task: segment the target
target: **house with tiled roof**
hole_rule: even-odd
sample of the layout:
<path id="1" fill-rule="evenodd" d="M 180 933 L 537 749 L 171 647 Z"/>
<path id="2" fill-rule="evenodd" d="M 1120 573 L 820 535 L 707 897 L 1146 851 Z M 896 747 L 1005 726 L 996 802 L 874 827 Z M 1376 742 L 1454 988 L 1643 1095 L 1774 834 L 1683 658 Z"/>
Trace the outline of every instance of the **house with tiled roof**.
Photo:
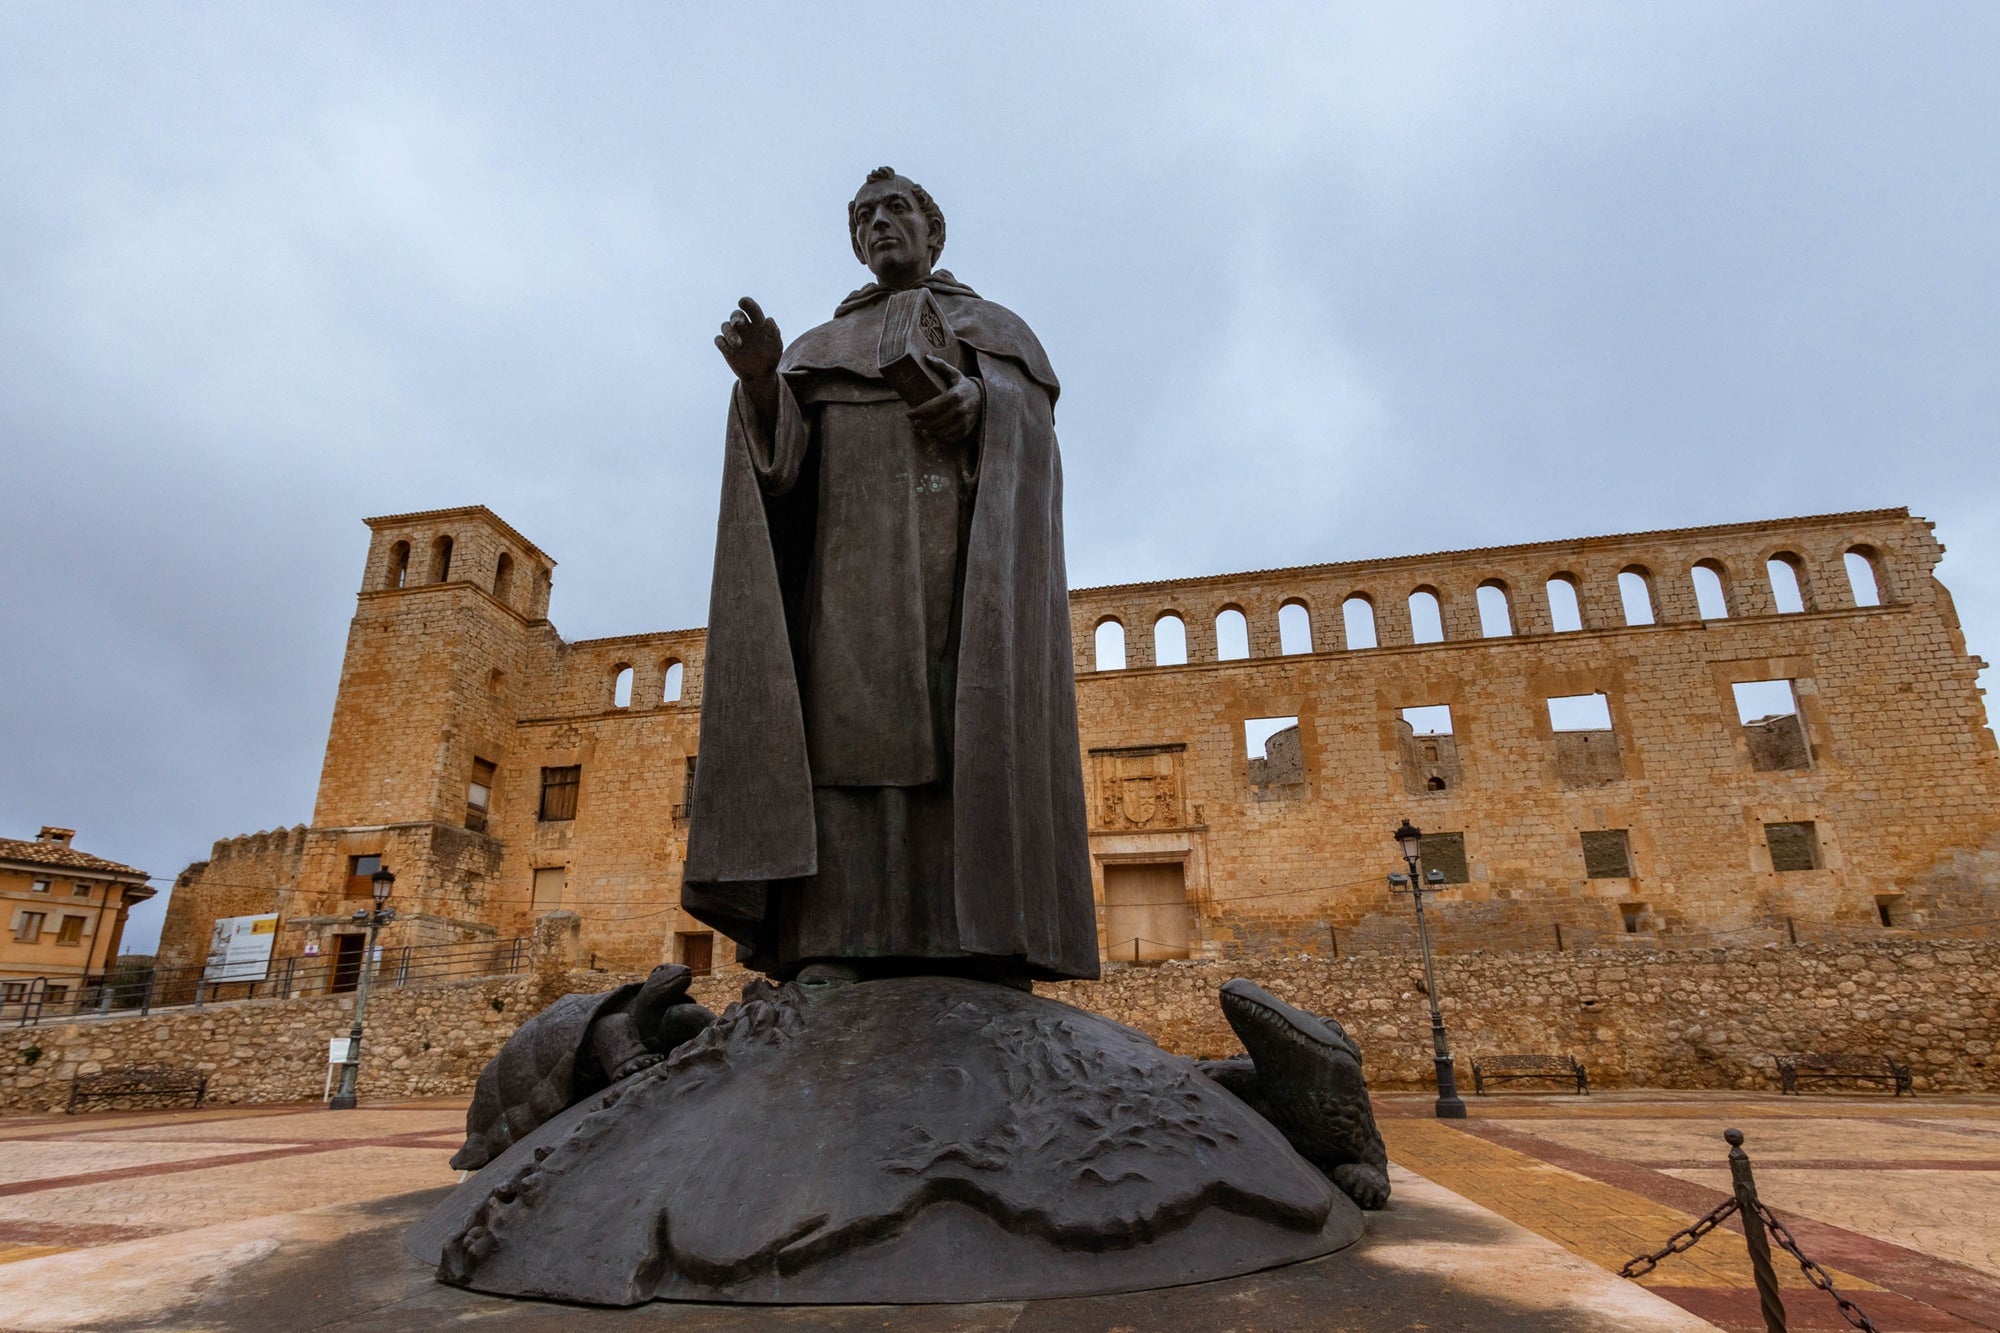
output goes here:
<path id="1" fill-rule="evenodd" d="M 0 935 L 0 1000 L 7 1009 L 24 1004 L 53 1006 L 74 1004 L 80 993 L 100 980 L 114 963 L 130 907 L 155 896 L 145 871 L 74 849 L 72 829 L 44 826 L 34 840 L 0 838 L 0 908 L 7 928 Z"/>

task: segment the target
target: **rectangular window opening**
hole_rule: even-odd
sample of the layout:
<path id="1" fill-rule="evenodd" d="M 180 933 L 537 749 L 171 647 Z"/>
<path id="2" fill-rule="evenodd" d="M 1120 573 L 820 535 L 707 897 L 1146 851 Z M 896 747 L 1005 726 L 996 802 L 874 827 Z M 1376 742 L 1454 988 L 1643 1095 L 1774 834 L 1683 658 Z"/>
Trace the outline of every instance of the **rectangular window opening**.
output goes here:
<path id="1" fill-rule="evenodd" d="M 1404 707 L 1399 710 L 1397 731 L 1406 791 L 1415 794 L 1438 793 L 1456 790 L 1460 784 L 1460 767 L 1451 709 L 1447 704 Z"/>
<path id="2" fill-rule="evenodd" d="M 1600 692 L 1582 695 L 1549 697 L 1546 701 L 1552 730 L 1559 733 L 1574 732 L 1611 731 L 1612 724 L 1607 695 Z"/>
<path id="3" fill-rule="evenodd" d="M 36 912 L 25 912 L 20 915 L 15 934 L 15 941 L 22 943 L 35 943 L 39 941 L 47 914 Z"/>
<path id="4" fill-rule="evenodd" d="M 580 765 L 543 767 L 539 819 L 544 822 L 573 820 L 576 814 L 578 793 L 580 785 Z"/>
<path id="5" fill-rule="evenodd" d="M 487 826 L 492 790 L 497 770 L 496 765 L 491 761 L 475 758 L 468 788 L 465 826 L 472 831 L 484 832 Z"/>
<path id="6" fill-rule="evenodd" d="M 33 881 L 31 888 L 31 892 L 45 894 L 50 893 L 51 881 L 44 879 Z"/>
<path id="7" fill-rule="evenodd" d="M 1432 871 L 1442 872 L 1445 884 L 1460 884 L 1469 882 L 1469 869 L 1463 832 L 1424 832 L 1421 843 L 1420 869 L 1427 876 Z"/>
<path id="8" fill-rule="evenodd" d="M 1798 708 L 1795 684 L 1789 679 L 1737 682 L 1732 687 L 1744 739 L 1755 771 L 1803 770 L 1812 768 L 1810 747 Z"/>
<path id="9" fill-rule="evenodd" d="M 1246 719 L 1244 723 L 1245 749 L 1250 782 L 1258 786 L 1300 783 L 1304 781 L 1303 757 L 1298 718 L 1293 716 Z"/>
<path id="10" fill-rule="evenodd" d="M 381 856 L 377 854 L 353 856 L 349 857 L 349 872 L 343 895 L 345 899 L 372 901 L 372 877 L 381 867 Z"/>
<path id="11" fill-rule="evenodd" d="M 1628 830 L 1622 829 L 1613 830 L 1581 831 L 1580 838 L 1587 879 L 1632 879 L 1632 871 Z"/>
<path id="12" fill-rule="evenodd" d="M 90 897 L 92 893 L 92 885 L 82 882 L 78 882 L 73 885 L 72 892 L 72 898 L 85 899 Z"/>
<path id="13" fill-rule="evenodd" d="M 1815 823 L 1809 821 L 1767 823 L 1763 826 L 1774 872 L 1808 871 L 1823 868 L 1822 854 Z"/>
<path id="14" fill-rule="evenodd" d="M 1454 734 L 1450 705 L 1436 705 L 1405 707 L 1398 714 L 1411 728 L 1412 734 L 1420 737 Z"/>
<path id="15" fill-rule="evenodd" d="M 1639 934 L 1640 932 L 1647 905 L 1642 903 L 1621 903 L 1619 907 L 1623 928 L 1626 934 Z"/>
<path id="16" fill-rule="evenodd" d="M 81 916 L 65 915 L 62 919 L 58 930 L 57 941 L 58 945 L 76 946 L 82 943 L 83 928 L 87 919 Z"/>

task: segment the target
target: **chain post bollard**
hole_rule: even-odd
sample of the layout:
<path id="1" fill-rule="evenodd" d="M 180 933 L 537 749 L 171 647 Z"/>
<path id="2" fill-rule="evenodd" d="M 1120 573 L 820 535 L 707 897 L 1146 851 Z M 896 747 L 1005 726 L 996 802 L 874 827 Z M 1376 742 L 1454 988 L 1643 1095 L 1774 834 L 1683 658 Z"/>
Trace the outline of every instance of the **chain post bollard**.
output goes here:
<path id="1" fill-rule="evenodd" d="M 1725 1131 L 1725 1140 L 1730 1144 L 1729 1161 L 1738 1213 L 1741 1217 L 1763 1317 L 1768 1333 L 1786 1333 L 1787 1327 L 1785 1312 L 1771 1260 L 1769 1241 L 1764 1227 L 1750 1162 L 1742 1147 L 1745 1137 L 1740 1129 L 1730 1128 Z"/>

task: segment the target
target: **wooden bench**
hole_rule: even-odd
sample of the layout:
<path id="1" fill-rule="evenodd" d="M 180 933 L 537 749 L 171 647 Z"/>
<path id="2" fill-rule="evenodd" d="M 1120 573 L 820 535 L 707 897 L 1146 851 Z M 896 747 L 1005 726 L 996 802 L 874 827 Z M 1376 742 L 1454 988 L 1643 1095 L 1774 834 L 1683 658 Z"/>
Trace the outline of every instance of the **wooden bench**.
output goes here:
<path id="1" fill-rule="evenodd" d="M 1517 1055 L 1501 1055 L 1474 1059 L 1472 1066 L 1476 1094 L 1485 1095 L 1487 1082 L 1519 1081 L 1532 1079 L 1574 1082 L 1577 1095 L 1587 1095 L 1589 1091 L 1585 1067 L 1569 1056 Z"/>
<path id="2" fill-rule="evenodd" d="M 108 1069 L 95 1073 L 74 1075 L 65 1114 L 74 1114 L 83 1102 L 128 1099 L 167 1099 L 193 1095 L 193 1109 L 200 1109 L 206 1096 L 206 1075 L 191 1069 L 156 1066 L 137 1066 Z"/>
<path id="3" fill-rule="evenodd" d="M 1801 1082 L 1821 1083 L 1841 1079 L 1891 1086 L 1898 1097 L 1907 1093 L 1914 1096 L 1911 1069 L 1886 1055 L 1810 1053 L 1794 1056 L 1778 1056 L 1776 1062 L 1781 1084 L 1781 1094 L 1799 1095 Z"/>

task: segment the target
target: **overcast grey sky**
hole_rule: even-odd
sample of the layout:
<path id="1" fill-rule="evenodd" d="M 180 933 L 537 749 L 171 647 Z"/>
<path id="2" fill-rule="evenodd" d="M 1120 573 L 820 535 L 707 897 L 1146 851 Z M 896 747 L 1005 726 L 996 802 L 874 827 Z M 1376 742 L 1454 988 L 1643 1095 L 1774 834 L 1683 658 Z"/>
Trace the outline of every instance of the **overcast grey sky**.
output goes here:
<path id="1" fill-rule="evenodd" d="M 752 293 L 795 336 L 864 279 L 843 235 L 843 205 L 868 168 L 889 162 L 930 187 L 950 219 L 946 267 L 1035 326 L 1061 375 L 1071 581 L 1089 584 L 1904 503 L 1937 523 L 1972 650 L 2000 657 L 2000 243 L 2000 5 L 1525 5 L 1482 6 L 858 5 L 0 5 L 0 435 L 8 504 L 0 534 L 0 835 L 73 824 L 81 847 L 170 877 L 218 837 L 309 820 L 369 515 L 485 502 L 560 560 L 552 618 L 571 639 L 702 622 L 728 374 L 709 340 L 734 299 Z M 127 938 L 150 946 L 157 899 Z"/>

